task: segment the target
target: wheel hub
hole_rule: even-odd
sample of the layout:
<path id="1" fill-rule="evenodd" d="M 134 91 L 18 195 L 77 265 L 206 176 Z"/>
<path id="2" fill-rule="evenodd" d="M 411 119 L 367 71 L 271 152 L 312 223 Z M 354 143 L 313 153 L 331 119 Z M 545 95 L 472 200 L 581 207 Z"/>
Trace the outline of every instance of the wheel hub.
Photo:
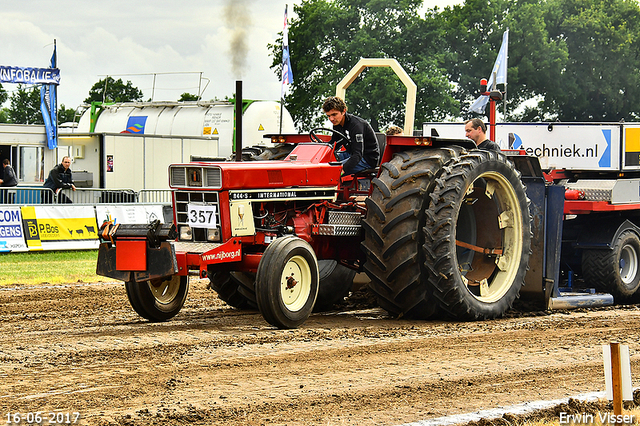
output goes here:
<path id="1" fill-rule="evenodd" d="M 638 257 L 636 252 L 633 247 L 629 245 L 625 245 L 622 249 L 621 256 L 619 264 L 620 270 L 620 277 L 622 281 L 626 284 L 632 283 L 635 279 L 638 272 L 637 267 L 638 261 Z"/>
<path id="2" fill-rule="evenodd" d="M 309 266 L 305 259 L 301 256 L 295 255 L 285 265 L 282 275 L 281 282 L 281 293 L 282 301 L 287 308 L 292 311 L 298 311 L 305 305 L 311 290 L 311 274 Z"/>
<path id="3" fill-rule="evenodd" d="M 287 276 L 286 283 L 287 281 L 286 288 L 287 290 L 291 289 L 297 285 L 298 283 L 298 282 L 293 276 L 289 276 L 288 278 Z"/>

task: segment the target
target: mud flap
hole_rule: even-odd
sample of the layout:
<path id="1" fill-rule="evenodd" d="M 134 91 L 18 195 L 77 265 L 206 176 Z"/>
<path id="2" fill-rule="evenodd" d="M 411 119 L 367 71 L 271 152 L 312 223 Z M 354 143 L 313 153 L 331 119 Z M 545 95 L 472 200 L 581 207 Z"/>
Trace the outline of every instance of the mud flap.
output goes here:
<path id="1" fill-rule="evenodd" d="M 96 270 L 96 274 L 127 282 L 132 281 L 138 282 L 175 275 L 178 271 L 177 261 L 173 245 L 168 242 L 162 242 L 159 248 L 154 248 L 146 247 L 146 271 L 125 271 L 117 270 L 116 265 L 116 251 L 117 247 L 109 243 L 102 243 L 99 247 L 98 258 Z"/>
<path id="2" fill-rule="evenodd" d="M 130 281 L 131 273 L 130 271 L 116 271 L 116 248 L 108 243 L 102 243 L 99 247 L 98 257 L 96 269 L 96 275 L 104 276 L 125 282 Z"/>

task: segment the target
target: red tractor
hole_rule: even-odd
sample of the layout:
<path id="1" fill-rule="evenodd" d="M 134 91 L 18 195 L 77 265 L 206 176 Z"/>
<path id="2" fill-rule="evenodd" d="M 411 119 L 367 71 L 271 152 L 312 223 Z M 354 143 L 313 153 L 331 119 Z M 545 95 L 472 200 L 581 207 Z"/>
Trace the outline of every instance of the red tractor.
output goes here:
<path id="1" fill-rule="evenodd" d="M 96 273 L 124 281 L 129 301 L 136 312 L 150 321 L 165 321 L 178 314 L 186 299 L 190 272 L 206 278 L 222 300 L 237 308 L 258 308 L 267 322 L 279 328 L 296 328 L 315 310 L 328 309 L 349 292 L 356 272 L 366 271 L 380 306 L 394 316 L 427 319 L 438 313 L 464 321 L 500 317 L 512 304 L 525 280 L 531 248 L 532 234 L 529 201 L 519 172 L 505 153 L 479 150 L 468 140 L 446 140 L 435 137 L 393 136 L 381 141 L 381 167 L 349 176 L 341 176 L 341 167 L 327 138 L 314 129 L 309 135 L 282 135 L 275 138 L 291 150 L 284 160 L 174 164 L 169 167 L 169 179 L 173 194 L 173 224 L 101 225 L 102 240 Z M 535 159 L 523 156 L 516 162 L 544 188 L 544 180 Z"/>

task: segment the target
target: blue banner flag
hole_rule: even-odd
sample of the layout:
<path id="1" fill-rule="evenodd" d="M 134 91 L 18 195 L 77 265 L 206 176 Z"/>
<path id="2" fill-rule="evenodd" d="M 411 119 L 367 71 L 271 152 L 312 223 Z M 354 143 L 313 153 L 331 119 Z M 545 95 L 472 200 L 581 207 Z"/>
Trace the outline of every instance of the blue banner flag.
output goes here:
<path id="1" fill-rule="evenodd" d="M 48 148 L 53 149 L 57 147 L 57 84 L 59 84 L 59 76 L 58 79 L 58 83 L 52 84 L 43 84 L 41 87 L 41 103 L 40 108 L 42 113 L 45 126 L 45 130 L 47 135 Z M 55 39 L 54 41 L 54 50 L 51 59 L 51 68 L 59 73 L 57 66 L 57 57 Z"/>
<path id="2" fill-rule="evenodd" d="M 59 84 L 60 78 L 60 74 L 58 69 L 34 68 L 15 67 L 7 66 L 0 66 L 0 82 L 5 83 L 41 84 Z"/>
<path id="3" fill-rule="evenodd" d="M 494 83 L 494 75 L 496 84 L 504 84 L 506 87 L 507 81 L 507 72 L 508 50 L 508 28 L 504 33 L 500 50 L 497 58 L 494 64 L 487 86 L 487 90 L 492 90 Z M 490 97 L 486 95 L 482 95 L 477 98 L 473 105 L 469 108 L 469 112 L 474 112 L 480 114 L 484 114 L 485 109 Z"/>
<path id="4" fill-rule="evenodd" d="M 282 90 L 281 97 L 284 98 L 285 91 L 288 85 L 292 84 L 293 80 L 291 65 L 289 48 L 288 41 L 288 34 L 287 13 L 288 5 L 285 5 L 284 23 L 282 56 L 283 60 L 282 65 Z"/>
<path id="5" fill-rule="evenodd" d="M 56 130 L 55 121 L 52 121 L 52 116 L 55 117 L 55 113 L 52 112 L 52 105 L 51 100 L 52 96 L 51 85 L 41 85 L 41 103 L 40 107 L 44 122 L 48 145 L 48 149 L 54 149 L 57 145 Z"/>

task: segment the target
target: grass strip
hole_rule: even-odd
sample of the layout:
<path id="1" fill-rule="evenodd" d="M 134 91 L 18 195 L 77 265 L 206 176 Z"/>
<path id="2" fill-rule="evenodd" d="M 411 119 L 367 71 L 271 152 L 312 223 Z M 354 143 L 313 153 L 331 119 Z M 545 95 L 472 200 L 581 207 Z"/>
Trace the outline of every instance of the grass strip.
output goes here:
<path id="1" fill-rule="evenodd" d="M 95 275 L 98 250 L 67 250 L 63 251 L 44 251 L 17 253 L 8 253 L 0 255 L 0 286 L 22 285 L 53 284 L 84 282 L 108 282 L 113 280 L 109 278 Z"/>

